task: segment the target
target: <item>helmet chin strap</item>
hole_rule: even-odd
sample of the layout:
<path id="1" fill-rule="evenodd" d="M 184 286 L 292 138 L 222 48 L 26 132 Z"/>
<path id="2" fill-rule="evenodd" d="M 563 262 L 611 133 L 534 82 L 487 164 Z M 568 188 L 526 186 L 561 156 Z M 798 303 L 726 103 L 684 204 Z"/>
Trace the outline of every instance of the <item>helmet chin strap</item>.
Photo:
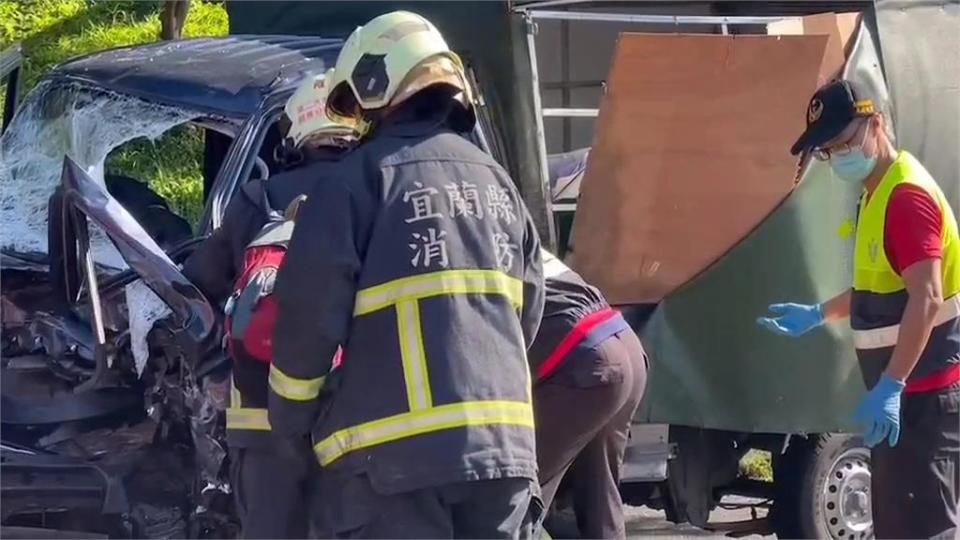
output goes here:
<path id="1" fill-rule="evenodd" d="M 373 132 L 378 123 L 378 120 L 370 117 L 367 112 L 364 112 L 356 118 L 356 128 L 361 140 Z"/>
<path id="2" fill-rule="evenodd" d="M 462 133 L 468 132 L 473 129 L 477 121 L 476 109 L 474 105 L 471 101 L 471 96 L 466 92 L 459 92 L 454 98 L 455 104 L 450 114 L 450 119 L 451 127 L 456 131 Z"/>

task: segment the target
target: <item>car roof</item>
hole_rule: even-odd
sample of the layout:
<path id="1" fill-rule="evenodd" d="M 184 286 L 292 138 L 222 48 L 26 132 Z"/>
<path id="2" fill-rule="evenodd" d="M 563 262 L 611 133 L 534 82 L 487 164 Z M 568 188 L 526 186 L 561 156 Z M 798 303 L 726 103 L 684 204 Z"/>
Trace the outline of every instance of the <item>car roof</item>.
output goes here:
<path id="1" fill-rule="evenodd" d="M 180 40 L 106 50 L 78 58 L 59 65 L 49 76 L 80 80 L 90 85 L 164 104 L 231 117 L 246 117 L 255 112 L 263 98 L 274 93 L 290 91 L 308 74 L 319 73 L 333 67 L 342 45 L 342 40 L 309 36 L 257 35 L 238 35 L 225 37 Z"/>

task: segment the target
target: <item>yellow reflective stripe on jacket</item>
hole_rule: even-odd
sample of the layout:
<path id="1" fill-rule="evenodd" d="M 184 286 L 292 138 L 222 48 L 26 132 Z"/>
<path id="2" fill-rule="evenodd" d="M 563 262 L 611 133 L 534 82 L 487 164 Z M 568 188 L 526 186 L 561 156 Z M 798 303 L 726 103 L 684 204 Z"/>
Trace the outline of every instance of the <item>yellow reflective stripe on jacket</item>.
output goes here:
<path id="1" fill-rule="evenodd" d="M 417 300 L 400 302 L 396 306 L 401 355 L 408 400 L 410 410 L 426 409 L 432 406 L 432 397 L 429 382 L 429 378 L 423 340 L 419 306 Z"/>
<path id="2" fill-rule="evenodd" d="M 233 377 L 231 375 L 230 386 L 230 404 L 226 411 L 226 429 L 231 430 L 247 430 L 270 431 L 271 427 L 268 418 L 268 410 L 260 408 L 244 408 L 242 404 L 242 396 L 235 384 Z"/>
<path id="3" fill-rule="evenodd" d="M 235 384 L 234 379 L 232 374 L 230 377 L 230 408 L 242 408 L 242 397 L 240 393 Z"/>
<path id="4" fill-rule="evenodd" d="M 446 294 L 498 294 L 508 297 L 515 306 L 520 307 L 523 302 L 523 281 L 496 270 L 447 270 L 402 278 L 362 290 L 357 294 L 354 311 L 355 316 L 363 315 L 383 309 L 404 301 L 411 301 Z"/>
<path id="5" fill-rule="evenodd" d="M 533 412 L 529 401 L 473 401 L 433 406 L 419 303 L 423 299 L 441 295 L 488 294 L 505 296 L 516 308 L 523 305 L 523 282 L 497 270 L 475 270 L 447 270 L 402 278 L 359 291 L 355 300 L 354 316 L 361 316 L 391 307 L 395 308 L 403 374 L 409 411 L 342 429 L 326 437 L 314 447 L 321 465 L 327 465 L 349 452 L 393 441 L 442 430 L 492 424 L 516 425 L 533 428 Z M 528 376 L 528 398 L 530 381 Z"/>
<path id="6" fill-rule="evenodd" d="M 238 429 L 247 430 L 270 431 L 271 427 L 268 418 L 268 412 L 266 409 L 248 408 L 236 408 L 232 407 L 227 409 L 226 414 L 226 427 L 229 431 Z"/>
<path id="7" fill-rule="evenodd" d="M 322 377 L 308 379 L 301 379 L 293 377 L 284 373 L 272 363 L 269 374 L 269 385 L 274 392 L 288 400 L 297 401 L 307 401 L 317 398 L 326 378 Z"/>
<path id="8" fill-rule="evenodd" d="M 386 418 L 368 422 L 335 432 L 315 445 L 314 450 L 321 464 L 325 466 L 350 452 L 377 445 L 415 436 L 449 429 L 482 425 L 513 425 L 534 428 L 534 418 L 530 403 L 510 401 L 473 401 L 438 406 L 428 409 L 403 413 Z"/>

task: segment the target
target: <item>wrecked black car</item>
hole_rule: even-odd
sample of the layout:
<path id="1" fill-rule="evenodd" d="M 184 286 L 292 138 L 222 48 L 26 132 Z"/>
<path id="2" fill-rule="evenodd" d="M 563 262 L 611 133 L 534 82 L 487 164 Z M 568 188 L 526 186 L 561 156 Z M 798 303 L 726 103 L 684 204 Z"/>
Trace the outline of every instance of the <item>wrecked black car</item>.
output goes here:
<path id="1" fill-rule="evenodd" d="M 26 98 L 0 140 L 0 316 L 2 320 L 2 386 L 0 468 L 0 536 L 235 538 L 237 531 L 227 475 L 222 393 L 204 386 L 204 375 L 227 362 L 222 351 L 218 312 L 177 269 L 201 239 L 217 227 L 228 202 L 244 182 L 280 171 L 273 152 L 280 139 L 277 123 L 286 99 L 302 79 L 333 66 L 342 42 L 314 37 L 235 36 L 170 42 L 106 51 L 71 61 L 54 69 Z M 178 214 L 174 202 L 123 171 L 104 173 L 107 156 L 131 141 L 160 138 L 187 124 L 203 135 L 202 156 L 182 156 L 196 163 L 203 205 L 193 220 Z"/>

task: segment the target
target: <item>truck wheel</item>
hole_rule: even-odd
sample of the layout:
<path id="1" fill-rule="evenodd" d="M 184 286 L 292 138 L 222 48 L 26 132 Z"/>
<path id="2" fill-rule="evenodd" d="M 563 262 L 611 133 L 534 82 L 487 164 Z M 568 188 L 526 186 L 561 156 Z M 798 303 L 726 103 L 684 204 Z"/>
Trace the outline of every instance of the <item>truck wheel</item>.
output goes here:
<path id="1" fill-rule="evenodd" d="M 779 537 L 819 538 L 838 540 L 864 540 L 874 537 L 870 501 L 870 453 L 859 437 L 840 434 L 823 434 L 791 445 L 776 465 L 775 474 L 777 493 L 777 527 Z"/>

